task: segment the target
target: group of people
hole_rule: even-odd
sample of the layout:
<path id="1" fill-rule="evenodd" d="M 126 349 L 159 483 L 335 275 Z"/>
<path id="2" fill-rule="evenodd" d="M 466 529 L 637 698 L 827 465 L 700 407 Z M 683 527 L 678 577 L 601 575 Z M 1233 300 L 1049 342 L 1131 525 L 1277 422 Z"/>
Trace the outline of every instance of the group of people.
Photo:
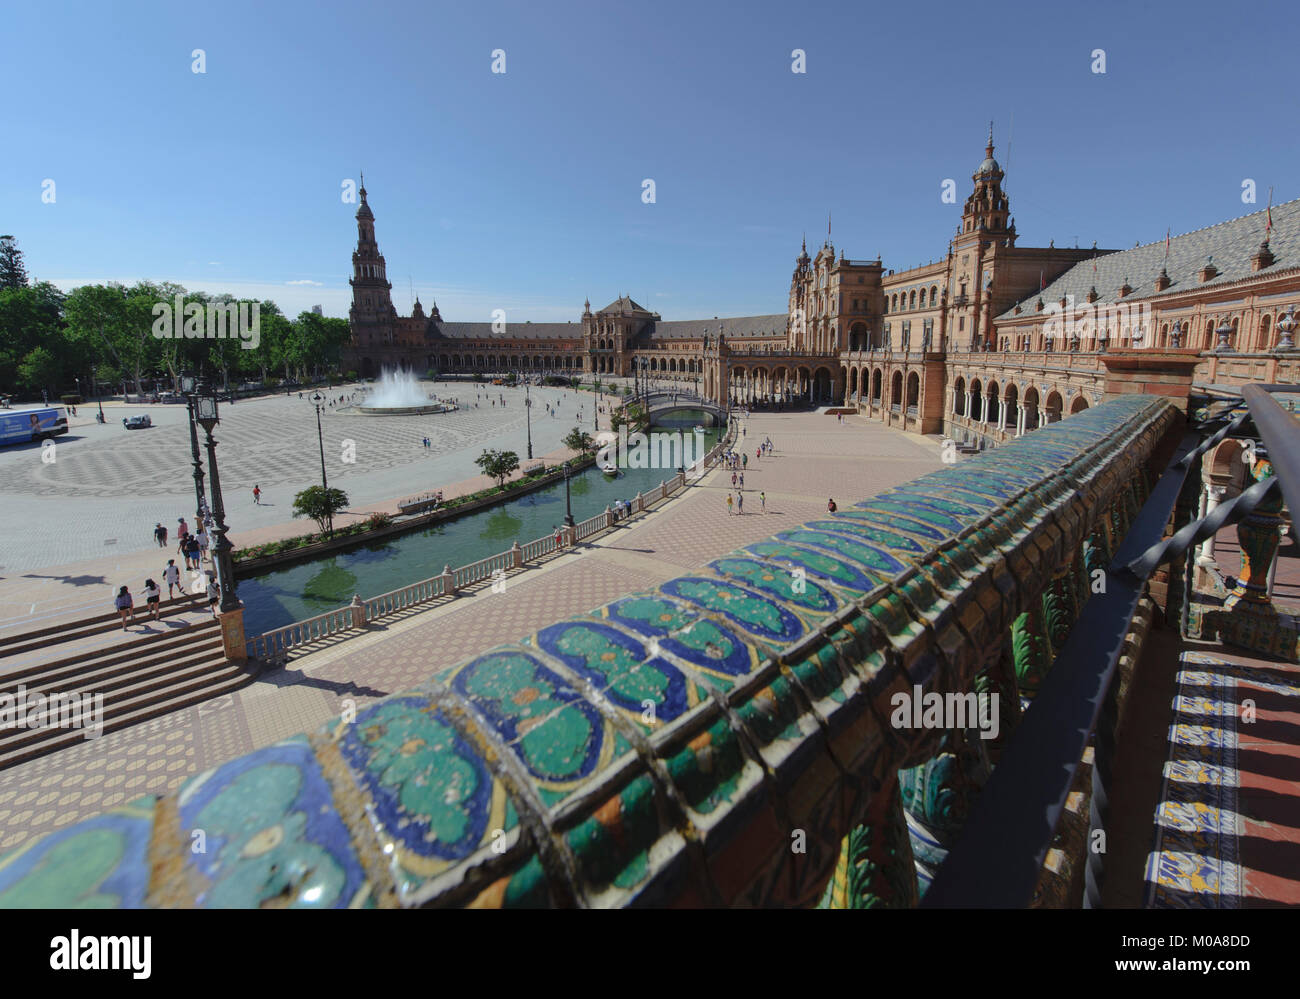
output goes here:
<path id="1" fill-rule="evenodd" d="M 184 560 L 186 571 L 201 572 L 203 561 L 210 561 L 210 528 L 213 522 L 210 512 L 204 509 L 195 532 L 191 533 L 184 517 L 178 518 L 177 537 L 177 552 Z M 127 630 L 128 623 L 136 623 L 134 600 L 128 585 L 121 585 L 114 599 L 114 605 L 122 621 L 122 630 Z M 167 586 L 169 601 L 185 593 L 176 559 L 169 559 L 162 573 L 164 582 Z M 161 588 L 151 577 L 144 581 L 143 593 L 148 614 L 153 619 L 159 619 Z M 206 573 L 207 581 L 206 585 L 209 607 L 214 616 L 220 597 L 220 588 L 213 568 L 207 568 Z M 167 547 L 168 531 L 164 525 L 157 523 L 153 533 L 160 547 Z"/>
<path id="2" fill-rule="evenodd" d="M 742 488 L 737 489 L 734 499 L 729 491 L 726 498 L 728 514 L 732 514 L 743 515 L 744 494 L 743 491 L 743 475 L 741 481 Z M 758 496 L 760 503 L 760 513 L 765 513 L 765 492 L 760 490 Z"/>
<path id="3" fill-rule="evenodd" d="M 723 457 L 724 466 L 732 471 L 732 488 L 736 490 L 735 497 L 729 491 L 726 499 L 728 514 L 743 514 L 744 491 L 744 474 L 747 469 L 748 459 L 747 452 L 739 452 L 728 450 Z M 758 446 L 755 452 L 756 463 L 764 454 L 771 454 L 774 445 L 768 436 Z M 765 513 L 765 492 L 760 491 L 758 495 L 760 503 L 760 512 Z M 745 432 L 742 426 L 741 434 L 743 438 Z"/>

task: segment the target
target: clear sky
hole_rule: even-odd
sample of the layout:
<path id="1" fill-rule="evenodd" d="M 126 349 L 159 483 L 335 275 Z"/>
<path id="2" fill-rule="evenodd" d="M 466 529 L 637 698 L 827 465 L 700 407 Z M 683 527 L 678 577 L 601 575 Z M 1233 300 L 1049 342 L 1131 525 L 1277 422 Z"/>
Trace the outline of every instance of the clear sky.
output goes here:
<path id="1" fill-rule="evenodd" d="M 319 302 L 328 315 L 347 315 L 355 206 L 342 202 L 343 182 L 363 170 L 398 311 L 409 312 L 412 289 L 448 319 L 486 321 L 500 307 L 510 320 L 578 320 L 586 295 L 597 309 L 624 292 L 670 319 L 782 312 L 802 232 L 815 252 L 833 212 L 833 242 L 852 258 L 883 256 L 886 268 L 903 269 L 944 255 L 982 154 L 990 118 L 1021 245 L 1132 247 L 1264 208 L 1271 185 L 1275 203 L 1300 197 L 1295 3 L 951 3 L 667 2 L 247 3 L 4 3 L 0 52 L 7 94 L 0 111 L 0 232 L 15 234 L 32 276 L 68 287 L 89 281 L 175 280 L 190 288 L 276 299 L 290 316 Z M 944 178 L 957 181 L 957 205 L 940 201 Z M 1242 203 L 1244 180 L 1256 182 L 1258 203 Z M 806 52 L 806 73 L 792 73 L 793 49 Z M 492 73 L 494 49 L 506 52 L 505 74 Z M 192 72 L 193 50 L 204 49 L 206 73 Z M 642 202 L 644 179 L 655 180 L 655 204 Z M 1092 72 L 1095 48 L 1105 50 L 1105 74 Z M 54 180 L 54 203 L 41 200 L 45 180 Z"/>

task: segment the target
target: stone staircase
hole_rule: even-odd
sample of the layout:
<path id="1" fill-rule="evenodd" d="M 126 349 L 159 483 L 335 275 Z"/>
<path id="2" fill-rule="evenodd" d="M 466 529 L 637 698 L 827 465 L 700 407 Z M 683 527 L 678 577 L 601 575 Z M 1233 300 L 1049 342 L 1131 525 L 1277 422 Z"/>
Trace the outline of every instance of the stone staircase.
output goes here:
<path id="1" fill-rule="evenodd" d="M 117 614 L 109 614 L 62 626 L 0 638 L 0 771 L 84 741 L 96 715 L 81 723 L 74 722 L 79 704 L 89 709 L 94 701 L 69 699 L 68 695 L 102 695 L 102 735 L 244 687 L 254 680 L 260 667 L 253 663 L 228 662 L 224 657 L 219 623 L 214 619 L 199 619 L 170 632 L 131 638 L 123 635 Z M 24 711 L 16 718 L 4 712 L 16 704 L 30 707 L 35 696 L 55 694 L 66 700 L 60 706 L 62 724 L 27 728 Z M 162 612 L 163 618 L 206 608 L 200 599 L 179 600 Z"/>

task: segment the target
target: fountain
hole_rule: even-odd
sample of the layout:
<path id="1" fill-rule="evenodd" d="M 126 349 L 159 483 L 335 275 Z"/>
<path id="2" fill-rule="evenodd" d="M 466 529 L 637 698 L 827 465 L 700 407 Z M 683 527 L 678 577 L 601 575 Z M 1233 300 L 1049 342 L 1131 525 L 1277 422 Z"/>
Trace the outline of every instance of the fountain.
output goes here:
<path id="1" fill-rule="evenodd" d="M 387 369 L 382 372 L 376 385 L 356 408 L 357 412 L 366 415 L 419 415 L 451 411 L 453 406 L 438 402 L 426 392 L 413 372 L 407 369 Z"/>

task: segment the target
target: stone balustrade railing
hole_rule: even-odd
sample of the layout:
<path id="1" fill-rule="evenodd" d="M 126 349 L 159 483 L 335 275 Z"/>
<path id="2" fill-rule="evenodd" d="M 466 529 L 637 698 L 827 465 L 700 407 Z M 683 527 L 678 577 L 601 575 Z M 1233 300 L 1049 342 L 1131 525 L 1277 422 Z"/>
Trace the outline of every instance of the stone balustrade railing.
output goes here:
<path id="1" fill-rule="evenodd" d="M 626 595 L 590 614 L 563 620 L 432 676 L 426 684 L 194 777 L 172 795 L 145 799 L 54 833 L 0 862 L 0 894 L 40 877 L 54 906 L 90 897 L 116 906 L 351 906 L 910 905 L 959 827 L 990 756 L 970 732 L 898 720 L 897 699 L 1001 691 L 1006 729 L 1036 689 L 1087 596 L 1087 567 L 1111 551 L 1145 497 L 1152 458 L 1181 418 L 1165 399 L 1130 395 L 735 552 L 647 592 Z M 84 864 L 80 845 L 94 841 L 110 865 Z M 201 828 L 207 852 L 189 848 Z"/>

